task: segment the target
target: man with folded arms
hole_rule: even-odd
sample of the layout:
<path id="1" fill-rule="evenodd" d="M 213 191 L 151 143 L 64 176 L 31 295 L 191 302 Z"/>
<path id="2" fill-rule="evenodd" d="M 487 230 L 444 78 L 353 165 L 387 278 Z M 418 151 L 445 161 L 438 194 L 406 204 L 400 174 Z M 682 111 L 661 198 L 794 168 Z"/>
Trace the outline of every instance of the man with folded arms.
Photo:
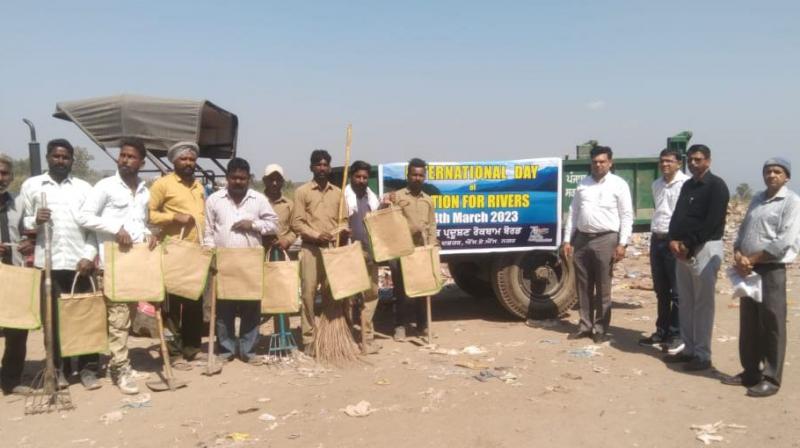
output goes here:
<path id="1" fill-rule="evenodd" d="M 747 396 L 764 397 L 776 394 L 780 388 L 786 347 L 786 263 L 791 261 L 797 255 L 800 232 L 800 197 L 786 187 L 791 175 L 791 163 L 785 159 L 776 157 L 765 161 L 762 171 L 766 189 L 753 197 L 734 244 L 734 267 L 740 276 L 745 277 L 755 271 L 761 278 L 761 301 L 757 302 L 752 297 L 742 297 L 740 304 L 740 322 L 739 351 L 743 372 L 735 376 L 721 379 L 724 384 L 748 386 Z"/>
<path id="2" fill-rule="evenodd" d="M 162 242 L 165 237 L 180 238 L 182 233 L 184 240 L 199 243 L 202 236 L 197 230 L 202 231 L 204 223 L 204 188 L 194 176 L 199 151 L 196 142 L 178 142 L 168 150 L 167 157 L 174 166 L 174 172 L 159 178 L 151 187 L 148 208 L 150 224 L 160 229 L 159 238 Z M 201 350 L 201 342 L 203 326 L 203 311 L 201 297 L 185 298 L 169 294 L 165 303 L 164 316 L 165 324 L 174 337 L 168 344 L 170 356 L 174 367 L 183 370 L 192 369 L 187 361 L 202 361 L 208 357 Z"/>
<path id="3" fill-rule="evenodd" d="M 277 217 L 265 196 L 249 188 L 251 176 L 250 167 L 247 161 L 241 158 L 234 158 L 229 161 L 226 174 L 227 188 L 219 190 L 208 197 L 205 210 L 206 224 L 204 235 L 204 246 L 214 248 L 262 248 L 262 235 L 277 232 Z M 261 359 L 254 353 L 259 334 L 260 313 L 261 301 L 225 299 L 217 301 L 217 317 L 216 326 L 220 347 L 220 357 L 226 361 L 232 360 L 238 350 L 242 361 L 255 365 L 261 364 Z M 238 315 L 240 319 L 239 338 L 235 333 L 235 319 Z"/>
<path id="4" fill-rule="evenodd" d="M 99 248 L 101 268 L 105 266 L 105 253 L 102 245 L 107 241 L 116 242 L 123 251 L 129 248 L 135 243 L 150 242 L 151 250 L 155 249 L 156 241 L 147 227 L 147 209 L 149 198 L 149 192 L 144 182 L 139 176 L 139 171 L 145 164 L 145 146 L 142 140 L 135 138 L 123 138 L 120 143 L 120 148 L 115 175 L 101 180 L 95 185 L 83 205 L 77 217 L 79 223 L 83 228 L 95 233 Z M 111 354 L 109 369 L 112 380 L 124 394 L 137 394 L 136 374 L 130 366 L 127 343 L 131 324 L 129 307 L 127 303 L 107 302 L 109 346 Z"/>

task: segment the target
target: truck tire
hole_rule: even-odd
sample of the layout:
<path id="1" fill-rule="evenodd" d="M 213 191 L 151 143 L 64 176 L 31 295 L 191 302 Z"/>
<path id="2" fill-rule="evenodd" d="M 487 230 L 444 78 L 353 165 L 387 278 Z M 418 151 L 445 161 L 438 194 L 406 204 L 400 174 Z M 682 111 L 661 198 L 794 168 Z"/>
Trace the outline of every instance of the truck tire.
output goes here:
<path id="1" fill-rule="evenodd" d="M 495 295 L 490 278 L 492 270 L 491 263 L 487 262 L 463 261 L 448 262 L 448 267 L 451 275 L 454 281 L 459 288 L 468 294 L 479 299 L 494 299 Z"/>
<path id="2" fill-rule="evenodd" d="M 567 261 L 556 252 L 544 251 L 531 251 L 528 252 L 509 253 L 496 258 L 492 272 L 492 286 L 501 305 L 512 314 L 520 318 L 545 318 L 558 316 L 571 307 L 576 301 L 574 271 L 571 260 Z"/>

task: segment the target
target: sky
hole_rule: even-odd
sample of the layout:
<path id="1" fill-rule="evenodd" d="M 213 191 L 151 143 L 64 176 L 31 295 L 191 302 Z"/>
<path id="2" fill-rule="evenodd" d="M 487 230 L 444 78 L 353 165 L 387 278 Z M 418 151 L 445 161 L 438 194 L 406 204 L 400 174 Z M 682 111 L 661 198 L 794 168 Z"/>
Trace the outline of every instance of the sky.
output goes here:
<path id="1" fill-rule="evenodd" d="M 0 150 L 18 158 L 27 156 L 28 131 L 21 118 L 33 120 L 41 142 L 60 136 L 89 149 L 101 169 L 114 165 L 74 124 L 51 117 L 57 102 L 124 93 L 207 100 L 239 115 L 238 155 L 250 161 L 257 176 L 269 162 L 283 165 L 290 180 L 309 180 L 308 157 L 313 148 L 327 148 L 337 164 L 343 163 L 346 125 L 353 125 L 352 157 L 374 163 L 398 162 L 417 156 L 430 161 L 496 160 L 575 155 L 575 146 L 592 138 L 614 149 L 616 157 L 656 156 L 668 137 L 686 129 L 695 133 L 691 143 L 704 143 L 712 149 L 712 171 L 724 177 L 732 191 L 742 181 L 761 188 L 760 166 L 768 156 L 783 155 L 800 167 L 800 139 L 796 134 L 800 103 L 800 1 L 680 1 L 535 1 L 273 2 L 139 1 L 2 2 L 0 11 Z"/>

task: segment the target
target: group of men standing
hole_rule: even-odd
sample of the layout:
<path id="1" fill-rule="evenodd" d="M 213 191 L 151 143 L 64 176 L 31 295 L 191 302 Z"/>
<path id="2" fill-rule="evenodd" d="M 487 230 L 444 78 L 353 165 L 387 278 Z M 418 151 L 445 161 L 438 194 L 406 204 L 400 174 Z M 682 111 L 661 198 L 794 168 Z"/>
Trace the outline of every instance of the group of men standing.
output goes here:
<path id="1" fill-rule="evenodd" d="M 329 182 L 331 156 L 324 150 L 312 151 L 310 168 L 314 179 L 298 188 L 292 201 L 283 196 L 284 175 L 281 166 L 272 163 L 263 170 L 264 194 L 250 188 L 252 176 L 249 162 L 238 157 L 228 161 L 225 187 L 208 195 L 195 176 L 199 148 L 194 142 L 179 142 L 171 147 L 166 155 L 175 168 L 147 188 L 139 173 L 145 163 L 146 151 L 143 140 L 125 137 L 120 143 L 116 173 L 93 186 L 71 175 L 75 150 L 66 139 L 51 140 L 46 148 L 47 173 L 27 179 L 15 199 L 7 190 L 13 178 L 13 160 L 0 153 L 0 258 L 4 264 L 23 265 L 23 256 L 34 252 L 34 266 L 42 270 L 45 265 L 44 231 L 51 231 L 52 307 L 63 293 L 80 293 L 102 288 L 104 263 L 103 242 L 115 241 L 123 251 L 135 244 L 147 242 L 152 251 L 166 238 L 178 238 L 208 247 L 241 248 L 263 247 L 283 252 L 289 249 L 298 237 L 302 240 L 300 255 L 302 283 L 301 339 L 307 351 L 314 346 L 315 326 L 314 302 L 317 292 L 330 299 L 320 250 L 350 236 L 363 243 L 373 287 L 364 293 L 361 322 L 365 329 L 363 342 L 366 353 L 377 353 L 372 322 L 378 296 L 377 265 L 370 259 L 369 240 L 362 222 L 366 213 L 391 204 L 399 205 L 409 222 L 416 244 L 437 242 L 432 200 L 421 190 L 425 177 L 425 161 L 411 159 L 408 187 L 379 201 L 367 184 L 371 166 L 361 161 L 354 162 L 345 196 L 347 213 L 339 223 L 341 189 Z M 169 337 L 168 350 L 172 367 L 191 370 L 193 362 L 208 361 L 200 346 L 204 331 L 202 298 L 168 295 L 162 308 Z M 218 301 L 216 326 L 220 358 L 228 362 L 237 356 L 251 364 L 261 364 L 261 358 L 255 352 L 261 321 L 260 303 L 242 300 Z M 107 301 L 111 380 L 126 394 L 138 394 L 137 373 L 131 366 L 127 349 L 131 322 L 129 305 Z M 6 341 L 0 374 L 3 393 L 27 394 L 31 390 L 22 384 L 27 338 L 27 330 L 4 329 Z M 61 359 L 57 331 L 53 347 L 59 387 L 69 387 L 68 379 L 75 371 L 86 389 L 98 389 L 99 355 L 93 354 Z M 398 269 L 396 278 L 402 299 L 402 276 Z M 403 314 L 398 312 L 398 328 L 404 328 Z M 34 244 L 25 231 L 37 233 Z M 424 320 L 418 320 L 418 329 L 424 333 Z M 234 321 L 240 319 L 238 337 Z M 405 330 L 396 330 L 396 335 L 404 336 Z"/>
<path id="2" fill-rule="evenodd" d="M 690 177 L 681 171 L 682 155 L 679 150 L 663 149 L 658 158 L 662 176 L 653 182 L 652 189 L 655 206 L 651 224 L 650 261 L 653 284 L 658 303 L 655 333 L 638 341 L 642 345 L 660 347 L 666 354 L 665 363 L 681 364 L 684 371 L 703 371 L 711 368 L 711 340 L 714 320 L 716 279 L 723 262 L 723 237 L 730 193 L 724 181 L 710 171 L 711 151 L 706 145 L 692 145 L 686 153 Z M 723 384 L 748 386 L 747 395 L 761 397 L 776 394 L 780 386 L 786 341 L 786 289 L 785 266 L 797 253 L 800 234 L 800 198 L 786 187 L 791 174 L 791 164 L 783 158 L 771 158 L 764 163 L 762 173 L 767 189 L 754 197 L 734 243 L 734 270 L 743 277 L 755 272 L 761 275 L 762 302 L 746 296 L 741 300 L 739 349 L 743 372 L 734 376 L 722 376 Z M 569 335 L 570 339 L 591 338 L 596 342 L 607 341 L 611 314 L 611 281 L 614 264 L 622 259 L 632 230 L 633 212 L 628 184 L 610 171 L 613 164 L 613 152 L 609 147 L 597 146 L 591 152 L 591 173 L 579 183 L 569 212 L 562 249 L 565 256 L 573 257 L 580 310 L 579 330 Z"/>

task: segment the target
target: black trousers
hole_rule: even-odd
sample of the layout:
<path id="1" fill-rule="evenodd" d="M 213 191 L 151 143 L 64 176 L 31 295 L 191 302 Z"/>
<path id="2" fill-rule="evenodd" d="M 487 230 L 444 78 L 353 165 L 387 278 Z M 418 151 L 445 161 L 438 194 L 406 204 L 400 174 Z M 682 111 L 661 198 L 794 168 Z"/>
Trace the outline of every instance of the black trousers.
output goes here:
<path id="1" fill-rule="evenodd" d="M 754 271 L 762 276 L 762 302 L 758 303 L 747 296 L 740 301 L 740 329 L 739 346 L 740 360 L 744 370 L 745 381 L 760 381 L 763 377 L 780 386 L 786 347 L 786 318 L 787 312 L 786 289 L 786 273 L 784 264 L 764 264 L 754 266 Z"/>
<path id="2" fill-rule="evenodd" d="M 72 372 L 71 359 L 77 359 L 77 370 L 79 371 L 92 363 L 94 364 L 93 368 L 97 369 L 99 365 L 99 354 L 90 354 L 67 358 L 62 359 L 60 351 L 58 310 L 57 301 L 62 293 L 70 294 L 75 276 L 75 270 L 51 270 L 51 277 L 52 282 L 51 293 L 52 297 L 53 323 L 54 363 L 57 368 L 61 368 L 67 376 Z M 77 279 L 75 289 L 75 293 L 80 293 L 91 292 L 92 289 L 90 280 L 87 276 L 82 276 Z M 46 303 L 45 289 L 43 285 L 42 290 L 42 315 L 44 321 L 44 315 Z"/>
<path id="3" fill-rule="evenodd" d="M 165 327 L 172 333 L 173 339 L 168 342 L 168 350 L 172 358 L 182 356 L 187 360 L 192 360 L 201 350 L 201 342 L 203 330 L 203 299 L 193 300 L 170 294 L 167 298 L 166 307 L 162 307 Z"/>
<path id="4" fill-rule="evenodd" d="M 26 346 L 28 334 L 28 330 L 4 328 L 3 332 L 5 339 L 5 347 L 0 368 L 0 384 L 4 393 L 10 393 L 14 387 L 20 385 L 24 368 L 24 364 L 26 355 Z"/>
<path id="5" fill-rule="evenodd" d="M 427 328 L 427 312 L 426 303 L 424 298 L 416 298 L 412 299 L 407 296 L 405 292 L 402 271 L 398 260 L 389 262 L 393 283 L 393 289 L 394 297 L 393 310 L 395 326 L 404 326 L 408 323 L 407 310 L 409 301 L 413 301 L 414 311 L 418 330 Z"/>

